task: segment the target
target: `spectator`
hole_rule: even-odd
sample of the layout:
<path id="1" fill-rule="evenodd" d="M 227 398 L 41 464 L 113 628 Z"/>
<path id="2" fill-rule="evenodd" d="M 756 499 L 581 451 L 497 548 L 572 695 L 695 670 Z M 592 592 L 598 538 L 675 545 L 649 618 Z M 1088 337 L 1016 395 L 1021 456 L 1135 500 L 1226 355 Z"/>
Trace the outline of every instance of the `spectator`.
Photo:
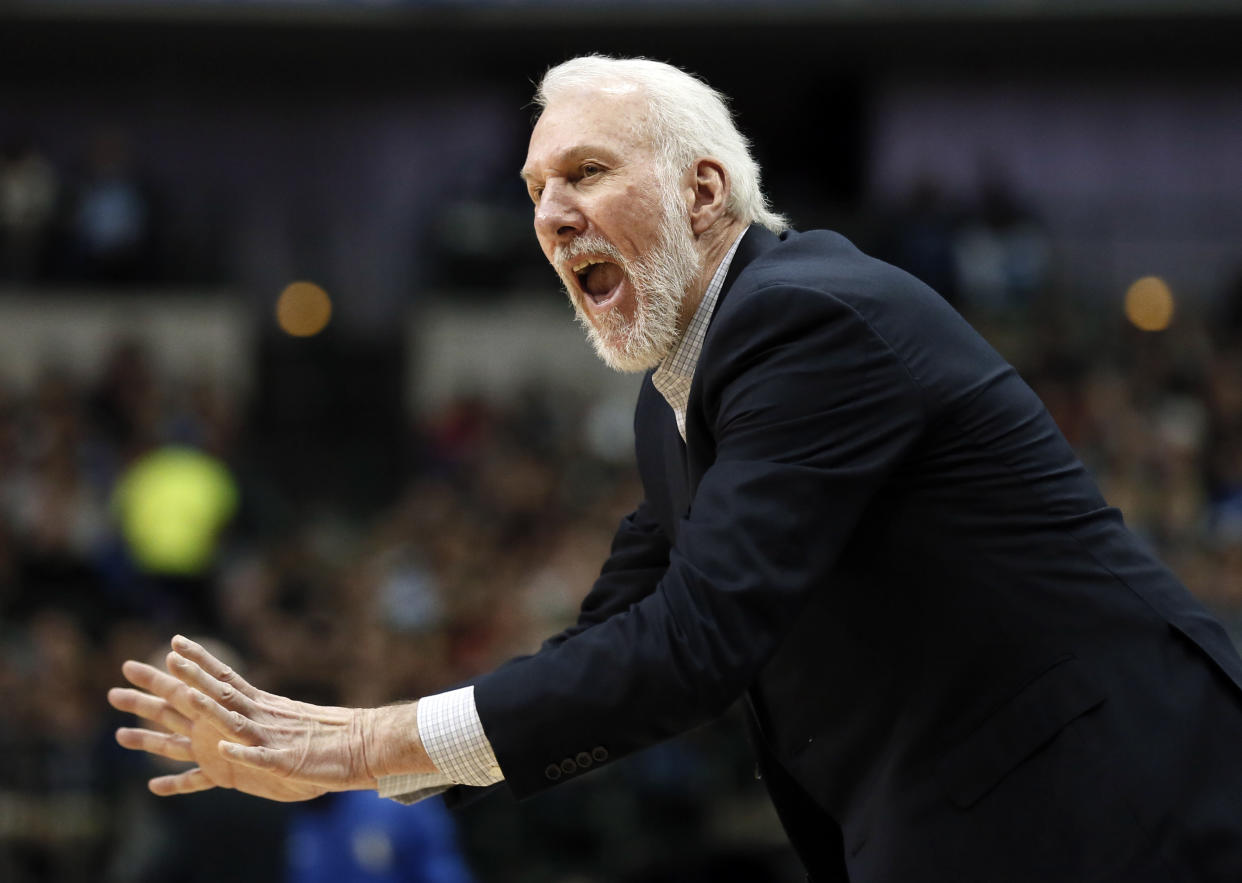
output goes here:
<path id="1" fill-rule="evenodd" d="M 59 195 L 59 180 L 55 169 L 49 160 L 40 153 L 30 139 L 17 139 L 0 150 L 0 280 L 11 280 L 25 283 L 37 280 L 45 272 L 47 253 Z"/>
<path id="2" fill-rule="evenodd" d="M 291 820 L 287 850 L 287 883 L 471 883 L 472 878 L 457 847 L 453 822 L 440 800 L 427 801 L 412 812 L 371 792 L 344 792 L 325 796 L 309 804 L 297 807 Z"/>
<path id="3" fill-rule="evenodd" d="M 132 150 L 127 135 L 116 130 L 99 133 L 92 142 L 87 160 L 86 178 L 77 199 L 72 215 L 72 235 L 79 272 L 86 281 L 101 284 L 125 284 L 143 281 L 152 276 L 153 218 L 149 199 L 133 168 Z"/>

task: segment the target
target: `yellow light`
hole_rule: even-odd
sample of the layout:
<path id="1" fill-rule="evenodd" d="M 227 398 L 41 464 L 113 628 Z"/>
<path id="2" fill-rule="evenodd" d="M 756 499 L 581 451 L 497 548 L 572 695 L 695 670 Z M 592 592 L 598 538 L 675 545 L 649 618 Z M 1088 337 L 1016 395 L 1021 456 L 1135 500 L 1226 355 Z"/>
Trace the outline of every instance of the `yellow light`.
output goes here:
<path id="1" fill-rule="evenodd" d="M 232 516 L 238 503 L 238 489 L 224 464 L 202 452 L 188 448 L 170 446 L 157 449 L 139 458 L 122 475 L 115 492 L 114 504 L 120 516 L 122 532 L 133 558 L 144 572 L 188 576 L 201 575 L 211 563 L 217 550 L 219 532 Z"/>
<path id="2" fill-rule="evenodd" d="M 1147 276 L 1134 281 L 1126 292 L 1125 301 L 1125 314 L 1129 321 L 1141 330 L 1152 332 L 1165 330 L 1169 327 L 1174 313 L 1174 297 L 1168 285 L 1161 277 Z"/>
<path id="3" fill-rule="evenodd" d="M 281 293 L 276 304 L 276 317 L 279 327 L 287 334 L 298 337 L 308 337 L 319 333 L 324 329 L 330 320 L 332 309 L 331 301 L 327 293 L 320 287 L 311 282 L 300 281 L 289 284 Z"/>

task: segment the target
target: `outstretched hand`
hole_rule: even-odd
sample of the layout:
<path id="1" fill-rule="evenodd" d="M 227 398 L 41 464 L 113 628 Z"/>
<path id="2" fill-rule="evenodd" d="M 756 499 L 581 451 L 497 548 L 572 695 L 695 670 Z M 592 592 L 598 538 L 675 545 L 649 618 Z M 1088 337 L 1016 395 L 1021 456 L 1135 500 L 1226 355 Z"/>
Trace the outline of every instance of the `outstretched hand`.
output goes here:
<path id="1" fill-rule="evenodd" d="M 176 760 L 196 763 L 191 770 L 152 778 L 148 784 L 153 793 L 166 796 L 223 787 L 278 801 L 306 800 L 331 791 L 375 788 L 379 775 L 433 769 L 418 740 L 416 703 L 377 709 L 355 709 L 310 705 L 258 690 L 196 643 L 178 635 L 167 658 L 168 674 L 142 662 L 128 661 L 121 667 L 125 678 L 137 688 L 112 688 L 107 697 L 115 708 L 145 718 L 168 732 L 139 728 L 119 728 L 115 737 L 122 746 Z"/>

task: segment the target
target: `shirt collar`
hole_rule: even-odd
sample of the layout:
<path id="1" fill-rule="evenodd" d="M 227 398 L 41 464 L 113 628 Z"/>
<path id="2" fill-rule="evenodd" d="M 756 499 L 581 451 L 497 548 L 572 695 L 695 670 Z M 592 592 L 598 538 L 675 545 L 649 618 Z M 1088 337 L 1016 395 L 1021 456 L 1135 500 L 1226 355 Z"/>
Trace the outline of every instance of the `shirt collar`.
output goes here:
<path id="1" fill-rule="evenodd" d="M 653 384 L 673 410 L 679 432 L 685 440 L 685 417 L 691 383 L 695 369 L 699 360 L 708 327 L 734 255 L 744 235 L 744 231 L 736 239 L 716 269 L 692 318 L 681 338 L 652 374 Z"/>
<path id="2" fill-rule="evenodd" d="M 692 376 L 699 358 L 708 327 L 730 266 L 745 231 L 736 239 L 717 267 L 701 300 L 685 332 L 654 373 L 674 374 L 685 377 Z"/>

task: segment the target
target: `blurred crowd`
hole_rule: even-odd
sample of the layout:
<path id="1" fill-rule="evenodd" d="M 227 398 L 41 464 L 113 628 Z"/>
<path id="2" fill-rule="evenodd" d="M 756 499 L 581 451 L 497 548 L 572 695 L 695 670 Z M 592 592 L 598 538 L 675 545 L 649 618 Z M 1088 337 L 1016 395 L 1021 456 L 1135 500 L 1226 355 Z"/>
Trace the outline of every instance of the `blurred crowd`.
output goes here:
<path id="1" fill-rule="evenodd" d="M 51 368 L 28 394 L 0 391 L 0 877 L 6 881 L 347 880 L 467 880 L 472 866 L 482 879 L 561 880 L 597 865 L 601 850 L 610 851 L 609 880 L 641 870 L 647 880 L 675 833 L 723 826 L 761 800 L 735 739 L 700 734 L 696 752 L 675 746 L 516 814 L 506 800 L 486 801 L 460 815 L 460 836 L 437 801 L 408 809 L 370 794 L 327 798 L 308 807 L 281 807 L 227 793 L 155 803 L 143 786 L 159 765 L 115 747 L 111 731 L 124 721 L 103 702 L 126 657 L 159 662 L 175 631 L 209 638 L 251 681 L 273 691 L 320 703 L 374 705 L 442 690 L 523 651 L 571 621 L 607 550 L 612 530 L 638 494 L 632 465 L 601 432 L 617 420 L 598 406 L 534 391 L 502 408 L 473 398 L 453 402 L 410 431 L 410 473 L 386 505 L 368 517 L 352 517 L 324 502 L 271 504 L 275 490 L 253 461 L 243 404 L 222 390 L 177 387 L 154 371 L 148 354 L 135 343 L 119 343 L 95 384 L 76 383 Z M 265 835 L 261 847 L 230 855 L 215 847 L 243 830 Z M 326 871 L 325 855 L 344 857 L 334 876 Z M 730 771 L 723 776 L 712 765 L 722 758 Z"/>
<path id="2" fill-rule="evenodd" d="M 40 283 L 51 282 L 105 285 L 151 282 L 161 274 L 156 209 L 151 190 L 138 172 L 128 134 L 119 128 L 96 132 L 79 163 L 67 170 L 58 166 L 31 137 L 15 136 L 0 146 L 0 282 Z"/>
<path id="3" fill-rule="evenodd" d="M 125 658 L 157 660 L 175 631 L 210 639 L 254 684 L 312 702 L 371 706 L 443 689 L 525 651 L 570 621 L 606 555 L 613 528 L 640 495 L 631 459 L 617 453 L 614 426 L 628 422 L 601 404 L 538 388 L 505 403 L 463 396 L 424 417 L 396 442 L 407 454 L 401 479 L 365 514 L 321 498 L 293 498 L 271 478 L 247 403 L 231 390 L 173 383 L 137 343 L 121 340 L 89 383 L 48 367 L 29 391 L 0 386 L 0 878 L 7 881 L 394 880 L 615 881 L 797 879 L 734 722 L 702 730 L 514 808 L 506 798 L 483 800 L 450 817 L 436 800 L 412 809 L 360 793 L 287 808 L 227 793 L 157 802 L 143 788 L 160 765 L 115 747 L 111 731 L 123 721 L 103 701 Z M 930 186 L 883 224 L 889 234 L 869 245 L 934 284 L 1014 363 L 1041 396 L 1112 502 L 1242 642 L 1242 284 L 1201 301 L 1182 299 L 1168 331 L 1141 332 L 1099 299 L 1088 309 L 1057 287 L 1054 257 L 1037 219 L 998 183 L 970 213 L 947 212 Z M 0 227 L 5 278 L 29 281 L 59 276 L 94 283 L 140 281 L 150 270 L 149 204 L 128 168 L 124 142 L 103 138 L 82 180 L 71 189 L 30 145 L 9 146 L 0 165 Z M 332 471 L 368 469 L 362 460 L 342 463 L 325 442 L 306 437 L 303 453 Z"/>

